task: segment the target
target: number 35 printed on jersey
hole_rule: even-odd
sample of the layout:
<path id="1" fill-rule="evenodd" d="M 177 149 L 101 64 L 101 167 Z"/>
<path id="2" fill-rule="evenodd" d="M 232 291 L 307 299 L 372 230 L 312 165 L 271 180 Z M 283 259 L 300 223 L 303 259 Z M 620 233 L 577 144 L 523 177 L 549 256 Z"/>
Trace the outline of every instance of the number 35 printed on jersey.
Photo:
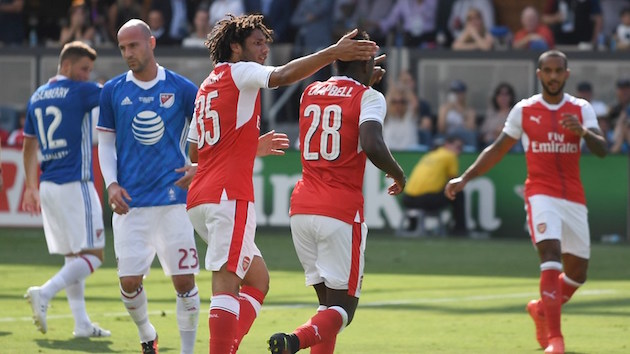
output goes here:
<path id="1" fill-rule="evenodd" d="M 304 140 L 304 149 L 303 156 L 305 160 L 318 160 L 321 156 L 324 160 L 331 161 L 337 159 L 340 154 L 340 146 L 341 146 L 339 129 L 341 128 L 342 108 L 338 105 L 332 105 L 326 106 L 323 110 L 319 105 L 311 104 L 304 109 L 304 119 L 310 116 L 312 120 Z M 311 142 L 315 136 L 321 121 L 321 127 L 319 147 L 319 152 L 315 151 L 311 151 Z"/>
<path id="2" fill-rule="evenodd" d="M 219 140 L 220 134 L 219 116 L 217 111 L 211 109 L 211 100 L 218 97 L 218 93 L 216 90 L 210 92 L 206 95 L 198 96 L 195 102 L 195 118 L 199 131 L 199 137 L 197 143 L 198 149 L 201 149 L 205 144 L 212 145 L 216 144 Z M 204 120 L 209 121 L 211 130 L 207 131 Z"/>

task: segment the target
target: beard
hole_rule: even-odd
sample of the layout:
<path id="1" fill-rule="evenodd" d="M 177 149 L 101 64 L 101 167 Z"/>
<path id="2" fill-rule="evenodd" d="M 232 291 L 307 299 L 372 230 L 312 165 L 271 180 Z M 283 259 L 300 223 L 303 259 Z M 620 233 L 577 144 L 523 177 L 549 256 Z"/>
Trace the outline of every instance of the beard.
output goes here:
<path id="1" fill-rule="evenodd" d="M 541 80 L 541 84 L 545 93 L 551 96 L 556 96 L 562 93 L 565 85 L 566 81 L 559 84 L 558 88 L 555 90 L 551 90 L 550 87 L 543 82 Z"/>

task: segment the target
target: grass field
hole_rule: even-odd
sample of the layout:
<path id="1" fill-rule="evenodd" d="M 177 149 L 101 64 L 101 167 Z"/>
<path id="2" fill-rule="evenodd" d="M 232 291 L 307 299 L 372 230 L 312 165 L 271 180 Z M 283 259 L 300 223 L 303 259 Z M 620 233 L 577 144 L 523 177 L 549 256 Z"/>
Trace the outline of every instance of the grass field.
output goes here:
<path id="1" fill-rule="evenodd" d="M 537 296 L 538 280 L 537 258 L 529 240 L 395 239 L 388 235 L 372 233 L 368 242 L 365 276 L 360 304 L 353 323 L 338 337 L 336 354 L 419 353 L 542 353 L 535 340 L 533 324 L 524 309 L 526 302 Z M 119 298 L 111 235 L 108 235 L 107 259 L 103 267 L 88 279 L 86 291 L 88 311 L 93 321 L 112 331 L 112 337 L 100 339 L 74 339 L 72 335 L 73 321 L 63 292 L 57 295 L 48 311 L 48 334 L 40 334 L 31 323 L 30 307 L 22 297 L 27 287 L 41 284 L 56 272 L 63 261 L 61 257 L 48 256 L 42 230 L 0 229 L 0 334 L 0 353 L 138 353 L 139 347 L 137 333 Z M 563 329 L 568 353 L 630 353 L 630 247 L 626 245 L 610 245 L 594 244 L 589 281 L 563 309 Z M 271 271 L 271 289 L 259 318 L 241 346 L 239 353 L 266 353 L 266 340 L 270 334 L 279 331 L 291 331 L 310 317 L 316 308 L 314 292 L 303 285 L 303 276 L 287 230 L 259 232 L 257 240 Z M 155 264 L 152 273 L 145 281 L 152 321 L 159 332 L 161 353 L 179 353 L 179 341 L 174 312 L 175 303 L 172 285 Z M 203 302 L 196 348 L 198 353 L 208 353 L 207 311 L 209 307 L 211 276 L 203 270 L 197 279 Z M 205 243 L 198 241 L 200 256 L 205 255 Z"/>

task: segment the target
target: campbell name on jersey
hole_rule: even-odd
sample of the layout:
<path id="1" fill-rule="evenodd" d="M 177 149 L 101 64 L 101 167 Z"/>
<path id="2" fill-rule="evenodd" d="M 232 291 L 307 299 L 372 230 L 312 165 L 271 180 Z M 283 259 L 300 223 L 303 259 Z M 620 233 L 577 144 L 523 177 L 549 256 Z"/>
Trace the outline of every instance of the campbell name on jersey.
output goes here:
<path id="1" fill-rule="evenodd" d="M 42 158 L 41 166 L 42 174 L 39 180 L 53 182 L 59 184 L 77 181 L 92 181 L 92 123 L 90 113 L 92 109 L 98 105 L 101 88 L 97 83 L 74 81 L 61 75 L 57 75 L 35 91 L 29 100 L 24 131 L 25 136 L 37 138 Z"/>
<path id="2" fill-rule="evenodd" d="M 194 105 L 194 100 L 197 89 L 195 85 L 187 79 L 159 65 L 157 77 L 153 81 L 143 82 L 135 79 L 131 71 L 114 78 L 104 85 L 100 103 L 100 113 L 98 129 L 116 133 L 116 141 L 118 182 L 130 195 L 132 199 L 128 204 L 132 207 L 140 207 L 179 204 L 185 203 L 186 191 L 174 185 L 175 181 L 182 177 L 184 173 L 177 173 L 173 170 L 184 166 L 187 162 L 186 136 Z"/>

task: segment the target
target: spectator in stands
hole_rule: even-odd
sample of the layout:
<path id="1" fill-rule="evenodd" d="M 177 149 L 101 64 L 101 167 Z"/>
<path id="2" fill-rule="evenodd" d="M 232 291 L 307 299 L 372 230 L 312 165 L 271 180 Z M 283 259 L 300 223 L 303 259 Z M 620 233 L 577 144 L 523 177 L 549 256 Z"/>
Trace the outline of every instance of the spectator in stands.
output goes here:
<path id="1" fill-rule="evenodd" d="M 625 7 L 630 6 L 630 0 L 600 0 L 602 12 L 603 23 L 602 28 L 602 32 L 606 37 L 606 39 L 610 40 L 614 34 L 620 22 L 620 15 Z"/>
<path id="2" fill-rule="evenodd" d="M 197 9 L 193 22 L 194 29 L 187 38 L 183 39 L 182 45 L 183 47 L 192 48 L 206 48 L 205 43 L 207 36 L 211 29 L 209 22 L 209 13 L 207 8 L 201 7 Z"/>
<path id="3" fill-rule="evenodd" d="M 395 4 L 387 16 L 380 21 L 380 28 L 381 32 L 386 33 L 395 29 L 400 22 L 403 32 L 403 45 L 413 47 L 435 47 L 436 26 L 437 0 L 397 0 Z"/>
<path id="4" fill-rule="evenodd" d="M 274 43 L 292 43 L 294 39 L 294 34 L 291 27 L 291 19 L 295 6 L 295 2 L 291 0 L 269 0 L 265 1 L 261 1 L 261 11 L 264 16 L 265 23 L 274 31 L 273 35 Z"/>
<path id="5" fill-rule="evenodd" d="M 298 49 L 297 56 L 314 52 L 329 45 L 332 40 L 332 16 L 334 5 L 334 0 L 300 0 L 294 13 L 291 18 L 291 23 L 297 30 L 296 44 Z"/>
<path id="6" fill-rule="evenodd" d="M 190 8 L 194 10 L 196 8 L 193 4 L 197 3 L 196 1 L 186 0 L 152 0 L 151 8 L 160 10 L 164 18 L 165 27 L 170 38 L 180 42 L 189 34 L 188 22 L 188 7 L 190 2 Z"/>
<path id="7" fill-rule="evenodd" d="M 0 46 L 4 45 L 7 46 L 19 46 L 23 44 L 24 38 L 24 22 L 23 18 L 24 0 L 0 0 Z"/>
<path id="8" fill-rule="evenodd" d="M 11 133 L 7 139 L 7 145 L 12 146 L 16 146 L 20 147 L 23 145 L 24 137 L 24 127 L 26 119 L 26 113 L 22 111 L 19 115 L 18 123 L 18 127 L 14 130 Z"/>
<path id="9" fill-rule="evenodd" d="M 452 49 L 457 50 L 481 50 L 486 51 L 491 50 L 494 44 L 494 38 L 484 25 L 482 14 L 477 8 L 470 8 L 466 17 L 466 21 L 464 29 L 452 44 Z"/>
<path id="10" fill-rule="evenodd" d="M 245 13 L 245 8 L 243 0 L 214 0 L 210 6 L 209 10 L 210 26 L 212 27 L 220 20 L 226 18 L 226 14 L 232 14 L 236 17 Z"/>
<path id="11" fill-rule="evenodd" d="M 518 49 L 527 49 L 543 51 L 554 48 L 555 45 L 553 35 L 549 27 L 541 23 L 538 11 L 533 6 L 529 6 L 524 8 L 521 14 L 521 22 L 522 28 L 514 34 L 513 43 L 513 48 Z"/>
<path id="12" fill-rule="evenodd" d="M 465 29 L 466 19 L 470 8 L 476 8 L 482 15 L 484 27 L 489 30 L 494 27 L 495 21 L 494 23 L 495 17 L 494 7 L 491 0 L 456 0 L 451 9 L 451 13 L 448 22 L 448 29 L 452 38 L 458 38 L 463 30 Z"/>
<path id="13" fill-rule="evenodd" d="M 79 5 L 75 5 L 71 6 L 68 12 L 68 23 L 61 28 L 59 40 L 59 44 L 62 46 L 73 41 L 80 41 L 92 46 L 94 41 L 95 31 L 94 27 L 90 24 L 87 9 L 82 3 Z"/>
<path id="14" fill-rule="evenodd" d="M 451 234 L 458 236 L 463 236 L 468 234 L 465 215 L 464 193 L 459 193 L 454 200 L 448 200 L 443 191 L 444 187 L 449 180 L 459 174 L 459 168 L 458 157 L 462 150 L 463 142 L 457 135 L 446 137 L 444 145 L 424 155 L 414 167 L 403 192 L 402 203 L 406 209 L 418 209 L 426 211 L 438 211 L 452 205 L 455 224 Z M 409 229 L 415 229 L 417 221 L 412 218 L 409 225 Z"/>
<path id="15" fill-rule="evenodd" d="M 147 23 L 149 26 L 158 46 L 168 46 L 179 45 L 179 41 L 176 39 L 171 37 L 165 22 L 164 15 L 161 10 L 156 8 L 149 11 Z"/>
<path id="16" fill-rule="evenodd" d="M 418 143 L 423 147 L 430 148 L 432 145 L 432 137 L 435 124 L 434 125 L 435 118 L 432 113 L 431 105 L 425 100 L 418 96 L 418 93 L 416 89 L 416 83 L 410 72 L 406 70 L 401 70 L 398 74 L 397 79 L 397 83 L 403 86 L 404 89 L 414 94 L 413 97 L 417 99 L 417 114 L 419 118 L 418 135 Z"/>
<path id="17" fill-rule="evenodd" d="M 612 142 L 612 132 L 618 120 L 624 113 L 623 113 L 630 104 L 630 77 L 622 77 L 617 80 L 615 93 L 616 97 L 616 101 L 610 105 L 610 108 L 605 119 L 599 119 L 600 128 L 609 142 Z"/>
<path id="18" fill-rule="evenodd" d="M 358 27 L 365 29 L 370 35 L 371 39 L 381 46 L 385 46 L 386 44 L 387 34 L 380 30 L 380 21 L 389 14 L 392 8 L 392 0 L 357 0 L 357 10 L 360 20 L 360 26 Z"/>
<path id="19" fill-rule="evenodd" d="M 581 43 L 582 48 L 595 48 L 603 23 L 601 7 L 599 0 L 547 0 L 545 6 L 545 10 L 543 14 L 543 22 L 551 27 L 557 44 L 570 45 L 577 45 Z"/>
<path id="20" fill-rule="evenodd" d="M 108 13 L 108 21 L 109 35 L 111 39 L 116 40 L 118 30 L 123 24 L 132 19 L 138 19 L 145 18 L 142 14 L 142 9 L 138 1 L 132 0 L 116 0 L 110 7 Z"/>
<path id="21" fill-rule="evenodd" d="M 629 109 L 625 109 L 615 124 L 615 128 L 612 135 L 612 144 L 610 150 L 611 153 L 628 153 L 630 150 L 630 114 Z"/>
<path id="22" fill-rule="evenodd" d="M 418 100 L 414 93 L 401 84 L 397 83 L 389 86 L 386 97 L 387 105 L 387 112 L 383 126 L 383 138 L 386 144 L 392 151 L 409 150 L 416 149 L 418 145 L 418 128 L 419 124 L 418 107 Z"/>
<path id="23" fill-rule="evenodd" d="M 11 133 L 1 127 L 0 128 L 0 144 L 1 146 L 5 146 L 7 145 L 7 141 L 10 134 Z"/>
<path id="24" fill-rule="evenodd" d="M 501 133 L 508 115 L 510 111 L 516 102 L 516 98 L 514 89 L 510 84 L 503 82 L 497 85 L 494 90 L 491 98 L 489 107 L 487 108 L 485 117 L 479 129 L 480 140 L 483 148 L 491 144 Z M 514 146 L 522 146 L 517 144 Z"/>
<path id="25" fill-rule="evenodd" d="M 99 45 L 111 42 L 111 38 L 109 37 L 109 33 L 107 19 L 107 14 L 108 10 L 111 5 L 107 1 L 95 0 L 90 0 L 86 3 L 88 15 L 88 20 L 91 24 L 94 29 L 94 44 Z M 110 2 L 113 0 L 107 0 Z"/>
<path id="26" fill-rule="evenodd" d="M 348 32 L 354 29 L 360 27 L 360 18 L 358 10 L 358 0 L 336 0 L 335 2 L 333 16 L 334 21 L 332 29 L 333 35 L 333 39 L 336 40 L 340 38 Z"/>
<path id="27" fill-rule="evenodd" d="M 438 112 L 437 129 L 437 133 L 443 137 L 449 135 L 456 135 L 464 141 L 464 150 L 470 152 L 477 150 L 476 114 L 474 109 L 467 104 L 467 87 L 465 83 L 459 80 L 454 80 L 450 84 L 446 102 L 441 105 Z"/>
<path id="28" fill-rule="evenodd" d="M 614 35 L 615 45 L 615 50 L 626 50 L 630 49 L 630 7 L 625 7 L 622 11 L 620 15 L 620 22 L 617 27 Z"/>
<path id="29" fill-rule="evenodd" d="M 590 103 L 593 108 L 598 119 L 600 119 L 606 116 L 609 110 L 608 105 L 602 101 L 594 98 L 594 93 L 593 88 L 591 83 L 587 81 L 581 81 L 576 87 L 576 97 L 582 98 L 586 100 Z"/>

